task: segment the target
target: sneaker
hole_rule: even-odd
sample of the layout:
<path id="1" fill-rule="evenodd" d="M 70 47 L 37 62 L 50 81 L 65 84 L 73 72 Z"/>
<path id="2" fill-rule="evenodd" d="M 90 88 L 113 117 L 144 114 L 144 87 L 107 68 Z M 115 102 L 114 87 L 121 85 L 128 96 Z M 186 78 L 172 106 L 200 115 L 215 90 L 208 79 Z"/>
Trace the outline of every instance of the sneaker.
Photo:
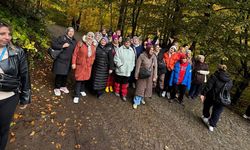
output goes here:
<path id="1" fill-rule="evenodd" d="M 167 95 L 167 99 L 170 99 L 171 97 L 169 92 L 167 92 L 166 95 Z"/>
<path id="2" fill-rule="evenodd" d="M 127 101 L 127 99 L 124 95 L 122 98 L 123 101 Z"/>
<path id="3" fill-rule="evenodd" d="M 209 131 L 213 132 L 214 131 L 214 127 L 213 127 L 209 125 L 208 127 Z"/>
<path id="4" fill-rule="evenodd" d="M 248 116 L 245 114 L 244 113 L 243 118 L 248 119 L 250 119 L 250 116 Z"/>
<path id="5" fill-rule="evenodd" d="M 113 92 L 113 87 L 111 85 L 109 88 L 110 93 L 111 92 Z"/>
<path id="6" fill-rule="evenodd" d="M 144 99 L 142 99 L 141 102 L 144 106 L 146 103 Z"/>
<path id="7" fill-rule="evenodd" d="M 201 117 L 203 122 L 207 125 L 209 125 L 209 118 L 207 118 L 203 116 Z"/>
<path id="8" fill-rule="evenodd" d="M 163 91 L 161 95 L 163 97 L 167 96 L 166 95 L 166 91 Z"/>
<path id="9" fill-rule="evenodd" d="M 75 104 L 79 103 L 79 97 L 74 97 L 73 102 Z"/>
<path id="10" fill-rule="evenodd" d="M 60 89 L 54 89 L 54 94 L 57 96 L 61 96 L 61 92 Z"/>
<path id="11" fill-rule="evenodd" d="M 137 109 L 137 105 L 135 104 L 133 104 L 133 108 L 136 109 Z"/>
<path id="12" fill-rule="evenodd" d="M 105 92 L 108 93 L 109 93 L 109 89 L 108 85 L 105 89 Z"/>
<path id="13" fill-rule="evenodd" d="M 115 92 L 115 96 L 120 97 L 120 94 Z"/>
<path id="14" fill-rule="evenodd" d="M 86 92 L 82 91 L 82 92 L 79 93 L 84 97 L 86 96 Z"/>
<path id="15" fill-rule="evenodd" d="M 69 89 L 68 91 L 67 87 L 61 87 L 60 90 L 61 91 L 67 94 L 69 93 Z"/>

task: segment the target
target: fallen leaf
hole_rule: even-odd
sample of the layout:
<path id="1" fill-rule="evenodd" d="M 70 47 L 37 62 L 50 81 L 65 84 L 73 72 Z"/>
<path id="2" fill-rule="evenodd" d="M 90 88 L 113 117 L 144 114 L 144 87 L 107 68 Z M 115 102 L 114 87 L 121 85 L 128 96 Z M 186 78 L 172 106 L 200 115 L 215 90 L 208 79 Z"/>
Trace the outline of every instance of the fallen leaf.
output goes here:
<path id="1" fill-rule="evenodd" d="M 61 149 L 61 144 L 57 143 L 56 144 L 56 149 Z"/>
<path id="2" fill-rule="evenodd" d="M 80 149 L 81 147 L 81 145 L 80 144 L 76 144 L 74 147 L 76 148 L 74 149 Z"/>
<path id="3" fill-rule="evenodd" d="M 35 135 L 35 131 L 32 131 L 30 135 L 30 136 L 34 136 Z"/>

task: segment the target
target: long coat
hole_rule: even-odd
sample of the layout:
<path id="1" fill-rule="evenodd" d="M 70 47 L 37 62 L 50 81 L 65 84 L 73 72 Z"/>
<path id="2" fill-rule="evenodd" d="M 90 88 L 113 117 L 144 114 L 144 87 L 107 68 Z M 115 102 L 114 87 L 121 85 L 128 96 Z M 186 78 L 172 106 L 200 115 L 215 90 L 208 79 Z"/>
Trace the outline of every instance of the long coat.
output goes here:
<path id="1" fill-rule="evenodd" d="M 57 50 L 62 49 L 63 45 L 66 43 L 68 43 L 70 46 L 66 48 L 64 48 L 62 52 L 59 55 L 55 61 L 54 59 L 53 67 L 52 69 L 53 73 L 60 75 L 67 75 L 71 69 L 71 64 L 72 54 L 74 50 L 76 44 L 76 40 L 73 38 L 71 39 L 65 35 L 63 36 L 61 36 L 55 40 L 52 44 L 52 48 Z"/>
<path id="2" fill-rule="evenodd" d="M 96 90 L 101 90 L 105 89 L 107 83 L 109 72 L 109 70 L 113 70 L 114 68 L 114 63 L 113 59 L 112 50 L 110 46 L 101 47 L 100 43 L 96 49 L 96 55 L 93 67 L 92 74 L 92 79 L 93 89 Z"/>
<path id="3" fill-rule="evenodd" d="M 153 79 L 153 78 L 157 78 L 157 59 L 155 55 L 151 55 L 153 56 L 150 58 L 147 56 L 146 52 L 143 52 L 139 57 L 137 60 L 136 65 L 135 74 L 135 78 L 138 78 L 136 84 L 136 88 L 135 95 L 137 96 L 148 97 L 152 97 Z M 151 67 L 151 76 L 149 78 L 145 79 L 138 79 L 140 69 L 141 68 L 143 67 L 150 69 Z"/>
<path id="4" fill-rule="evenodd" d="M 76 81 L 82 81 L 89 80 L 91 75 L 92 66 L 94 62 L 96 50 L 96 48 L 92 43 L 91 48 L 91 55 L 92 56 L 88 57 L 88 46 L 85 42 L 81 41 L 79 41 L 76 46 L 73 55 L 72 60 L 72 64 L 76 64 L 76 66 L 75 73 L 74 73 Z"/>

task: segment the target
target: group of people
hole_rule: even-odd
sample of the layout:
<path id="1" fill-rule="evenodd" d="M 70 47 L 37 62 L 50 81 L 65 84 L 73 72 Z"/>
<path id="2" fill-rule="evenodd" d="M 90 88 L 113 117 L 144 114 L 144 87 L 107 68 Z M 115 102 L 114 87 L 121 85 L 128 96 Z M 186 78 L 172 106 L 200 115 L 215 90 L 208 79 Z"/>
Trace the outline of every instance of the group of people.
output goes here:
<path id="1" fill-rule="evenodd" d="M 227 72 L 227 65 L 220 64 L 217 71 L 207 79 L 209 72 L 204 55 L 199 55 L 195 58 L 192 58 L 192 54 L 187 45 L 179 47 L 178 43 L 174 43 L 168 49 L 161 48 L 158 40 L 147 39 L 141 43 L 138 37 L 127 38 L 122 38 L 120 30 L 117 30 L 110 38 L 105 31 L 95 33 L 89 32 L 78 42 L 74 37 L 74 28 L 69 27 L 63 36 L 58 37 L 52 44 L 52 48 L 57 50 L 64 49 L 53 62 L 53 71 L 55 75 L 55 82 L 54 95 L 60 96 L 61 92 L 70 93 L 66 86 L 67 82 L 67 78 L 71 70 L 74 72 L 75 84 L 73 103 L 79 103 L 80 96 L 87 96 L 85 85 L 91 82 L 91 87 L 96 94 L 97 98 L 101 99 L 104 92 L 112 92 L 126 102 L 127 98 L 129 82 L 135 89 L 132 108 L 136 109 L 141 104 L 146 104 L 145 98 L 152 98 L 153 88 L 155 88 L 160 97 L 167 97 L 171 103 L 174 99 L 184 106 L 183 99 L 187 88 L 189 91 L 188 96 L 193 99 L 199 96 L 204 103 L 202 120 L 208 125 L 209 130 L 212 131 L 216 125 L 223 110 L 223 105 L 215 102 L 216 94 L 223 84 L 228 81 L 232 87 L 232 82 Z M 10 126 L 11 121 L 18 103 L 21 105 L 20 109 L 24 109 L 31 100 L 31 90 L 28 65 L 25 53 L 22 49 L 15 46 L 11 43 L 11 28 L 7 23 L 0 22 L 0 149 L 4 150 L 7 143 Z M 250 120 L 250 105 L 243 117 Z M 213 107 L 211 115 L 209 110 Z"/>
<path id="2" fill-rule="evenodd" d="M 170 103 L 176 100 L 184 107 L 183 99 L 185 94 L 189 91 L 187 95 L 190 99 L 194 99 L 201 95 L 201 99 L 204 103 L 203 114 L 202 119 L 208 126 L 211 132 L 216 125 L 223 109 L 223 105 L 215 103 L 211 94 L 214 90 L 218 91 L 222 84 L 229 81 L 232 88 L 232 83 L 226 71 L 227 69 L 226 65 L 220 64 L 217 71 L 208 79 L 209 71 L 208 64 L 205 63 L 205 58 L 202 54 L 192 58 L 192 52 L 187 44 L 179 46 L 177 42 L 170 45 L 170 48 L 161 48 L 158 39 L 153 39 L 148 38 L 142 42 L 137 36 L 123 38 L 119 29 L 109 37 L 104 28 L 101 32 L 89 32 L 83 36 L 81 40 L 77 42 L 74 38 L 74 28 L 68 27 L 65 35 L 61 36 L 51 44 L 53 49 L 65 49 L 54 62 L 52 71 L 56 74 L 55 79 L 55 87 L 54 92 L 56 96 L 60 96 L 61 92 L 70 93 L 66 86 L 67 77 L 71 69 L 73 70 L 75 79 L 75 90 L 73 102 L 78 104 L 81 96 L 86 96 L 86 83 L 90 83 L 92 91 L 96 94 L 97 98 L 101 99 L 104 92 L 114 92 L 115 96 L 120 97 L 123 101 L 127 101 L 128 88 L 131 84 L 135 89 L 132 108 L 137 109 L 140 104 L 146 104 L 145 99 L 152 97 L 154 87 L 160 97 L 167 97 Z M 210 116 L 209 110 L 213 105 L 213 111 Z"/>

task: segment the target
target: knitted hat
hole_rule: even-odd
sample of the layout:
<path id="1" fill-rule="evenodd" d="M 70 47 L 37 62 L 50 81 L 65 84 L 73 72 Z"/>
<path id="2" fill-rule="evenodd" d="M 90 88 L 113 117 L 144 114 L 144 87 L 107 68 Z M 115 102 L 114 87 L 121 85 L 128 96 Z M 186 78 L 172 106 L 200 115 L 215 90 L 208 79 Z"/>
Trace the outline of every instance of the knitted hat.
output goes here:
<path id="1" fill-rule="evenodd" d="M 114 34 L 112 37 L 113 42 L 116 38 L 118 40 L 119 39 L 118 35 Z"/>
<path id="2" fill-rule="evenodd" d="M 174 49 L 174 51 L 177 51 L 177 47 L 175 46 L 171 46 L 170 49 Z"/>
<path id="3" fill-rule="evenodd" d="M 107 44 L 109 41 L 107 37 L 102 37 L 101 40 L 103 40 L 103 38 L 106 42 Z"/>

